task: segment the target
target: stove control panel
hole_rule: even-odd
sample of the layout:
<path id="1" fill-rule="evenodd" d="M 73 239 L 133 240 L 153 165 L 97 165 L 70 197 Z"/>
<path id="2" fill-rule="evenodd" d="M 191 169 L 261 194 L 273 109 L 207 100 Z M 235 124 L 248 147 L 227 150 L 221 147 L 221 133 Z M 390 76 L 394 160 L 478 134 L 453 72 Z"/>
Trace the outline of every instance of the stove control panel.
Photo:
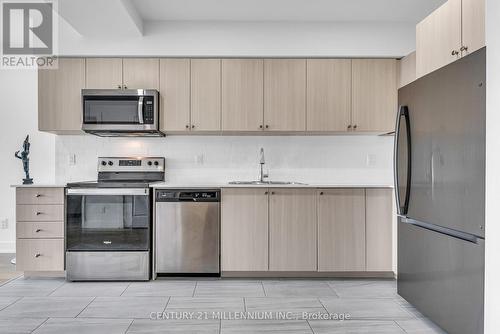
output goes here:
<path id="1" fill-rule="evenodd" d="M 164 172 L 165 168 L 165 157 L 98 157 L 98 172 Z"/>

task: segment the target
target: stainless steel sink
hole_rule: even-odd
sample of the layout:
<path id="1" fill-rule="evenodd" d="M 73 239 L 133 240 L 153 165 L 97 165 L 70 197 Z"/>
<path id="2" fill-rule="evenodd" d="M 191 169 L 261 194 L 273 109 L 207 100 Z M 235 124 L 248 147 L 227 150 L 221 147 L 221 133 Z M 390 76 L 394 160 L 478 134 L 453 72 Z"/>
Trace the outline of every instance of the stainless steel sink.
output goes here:
<path id="1" fill-rule="evenodd" d="M 238 185 L 307 185 L 304 183 L 296 182 L 284 181 L 230 181 L 229 184 Z"/>

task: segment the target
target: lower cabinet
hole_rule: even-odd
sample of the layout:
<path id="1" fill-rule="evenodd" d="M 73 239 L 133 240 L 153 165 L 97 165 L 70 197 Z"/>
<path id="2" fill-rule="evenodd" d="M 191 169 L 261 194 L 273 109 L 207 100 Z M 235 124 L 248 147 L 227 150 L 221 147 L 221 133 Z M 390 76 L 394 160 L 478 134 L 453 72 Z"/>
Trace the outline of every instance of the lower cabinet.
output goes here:
<path id="1" fill-rule="evenodd" d="M 28 272 L 60 272 L 64 270 L 64 188 L 20 187 L 16 189 L 16 270 Z"/>
<path id="2" fill-rule="evenodd" d="M 221 218 L 221 268 L 223 272 L 324 272 L 392 272 L 393 229 L 393 208 L 392 189 L 384 188 L 332 188 L 326 189 L 304 188 L 226 188 L 222 189 Z"/>
<path id="3" fill-rule="evenodd" d="M 269 212 L 269 271 L 317 271 L 317 235 L 316 202 L 315 189 L 270 189 Z"/>
<path id="4" fill-rule="evenodd" d="M 222 271 L 268 271 L 268 259 L 269 255 L 268 250 L 268 190 L 259 188 L 226 188 L 222 190 L 221 215 L 221 255 L 222 253 L 221 262 Z"/>
<path id="5" fill-rule="evenodd" d="M 365 271 L 366 267 L 365 199 L 365 189 L 323 189 L 317 191 L 318 197 L 318 271 Z"/>

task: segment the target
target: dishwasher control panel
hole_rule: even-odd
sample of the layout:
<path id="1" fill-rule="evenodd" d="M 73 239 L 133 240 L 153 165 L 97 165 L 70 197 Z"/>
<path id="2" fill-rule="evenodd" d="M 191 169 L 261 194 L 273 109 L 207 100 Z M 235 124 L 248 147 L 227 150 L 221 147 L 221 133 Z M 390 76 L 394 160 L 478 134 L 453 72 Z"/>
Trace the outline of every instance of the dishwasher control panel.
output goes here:
<path id="1" fill-rule="evenodd" d="M 208 189 L 188 189 L 184 190 L 174 189 L 160 189 L 156 191 L 156 202 L 180 202 L 184 201 L 191 202 L 216 202 L 220 201 L 220 190 Z"/>

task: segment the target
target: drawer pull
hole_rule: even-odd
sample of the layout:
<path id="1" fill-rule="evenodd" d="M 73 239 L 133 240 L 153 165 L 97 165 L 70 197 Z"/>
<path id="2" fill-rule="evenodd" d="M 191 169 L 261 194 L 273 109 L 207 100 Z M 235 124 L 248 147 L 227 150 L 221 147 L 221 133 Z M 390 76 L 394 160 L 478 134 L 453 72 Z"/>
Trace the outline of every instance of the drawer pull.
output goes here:
<path id="1" fill-rule="evenodd" d="M 41 254 L 40 253 L 36 253 L 34 257 L 37 258 L 41 256 Z"/>
<path id="2" fill-rule="evenodd" d="M 36 212 L 37 217 L 38 216 L 42 214 L 42 212 Z"/>
<path id="3" fill-rule="evenodd" d="M 42 229 L 36 229 L 35 233 L 36 232 L 37 233 L 42 231 Z"/>
<path id="4" fill-rule="evenodd" d="M 35 197 L 37 198 L 42 197 L 42 194 L 36 194 Z"/>

